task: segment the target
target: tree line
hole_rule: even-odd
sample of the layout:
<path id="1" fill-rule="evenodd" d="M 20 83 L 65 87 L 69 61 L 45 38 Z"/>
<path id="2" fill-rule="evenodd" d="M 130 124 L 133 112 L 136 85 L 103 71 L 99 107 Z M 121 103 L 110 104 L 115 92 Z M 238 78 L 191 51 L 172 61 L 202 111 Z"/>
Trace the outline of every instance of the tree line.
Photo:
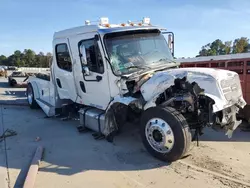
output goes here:
<path id="1" fill-rule="evenodd" d="M 241 53 L 250 52 L 250 48 L 249 39 L 246 37 L 240 37 L 242 38 L 238 38 L 233 41 L 227 41 L 223 42 L 222 40 L 218 39 L 214 41 L 203 46 L 196 57 L 203 56 L 210 56 L 221 55 L 232 54 Z"/>
<path id="2" fill-rule="evenodd" d="M 39 52 L 37 55 L 33 50 L 29 49 L 25 49 L 22 53 L 20 50 L 16 50 L 14 53 L 7 57 L 3 55 L 0 56 L 0 65 L 10 66 L 23 67 L 45 67 L 45 68 L 49 67 L 51 59 L 52 59 L 52 54 L 48 52 L 49 53 L 45 54 L 43 52 Z"/>

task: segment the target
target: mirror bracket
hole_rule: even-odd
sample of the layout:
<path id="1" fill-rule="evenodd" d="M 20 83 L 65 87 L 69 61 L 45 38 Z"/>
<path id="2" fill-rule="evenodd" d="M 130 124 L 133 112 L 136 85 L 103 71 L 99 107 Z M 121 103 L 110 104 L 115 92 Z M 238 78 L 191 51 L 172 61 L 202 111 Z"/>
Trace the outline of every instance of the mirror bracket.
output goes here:
<path id="1" fill-rule="evenodd" d="M 79 56 L 83 65 L 87 65 L 86 57 L 86 53 L 84 45 L 81 45 L 80 47 L 80 51 Z"/>
<path id="2" fill-rule="evenodd" d="M 94 37 L 94 39 L 96 42 L 99 41 L 99 36 L 96 34 Z"/>
<path id="3" fill-rule="evenodd" d="M 165 35 L 167 34 L 168 35 L 168 39 L 166 40 L 168 40 L 168 44 L 172 53 L 173 58 L 174 56 L 174 42 L 175 44 L 174 39 L 174 33 L 173 32 L 163 31 L 162 30 L 162 34 Z"/>

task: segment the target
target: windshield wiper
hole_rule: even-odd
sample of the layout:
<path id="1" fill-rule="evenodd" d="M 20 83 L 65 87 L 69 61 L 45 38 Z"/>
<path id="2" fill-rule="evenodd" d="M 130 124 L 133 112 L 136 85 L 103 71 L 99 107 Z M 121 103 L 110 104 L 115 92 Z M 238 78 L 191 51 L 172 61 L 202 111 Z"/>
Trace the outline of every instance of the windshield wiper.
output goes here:
<path id="1" fill-rule="evenodd" d="M 127 69 L 136 68 L 145 70 L 146 69 L 150 69 L 150 67 L 143 65 L 144 66 L 131 65 L 133 66 L 124 67 Z"/>
<path id="2" fill-rule="evenodd" d="M 170 59 L 166 58 L 161 58 L 161 59 L 152 63 L 152 64 L 156 64 L 162 61 L 168 61 L 172 63 L 175 63 L 176 65 L 176 62 Z"/>

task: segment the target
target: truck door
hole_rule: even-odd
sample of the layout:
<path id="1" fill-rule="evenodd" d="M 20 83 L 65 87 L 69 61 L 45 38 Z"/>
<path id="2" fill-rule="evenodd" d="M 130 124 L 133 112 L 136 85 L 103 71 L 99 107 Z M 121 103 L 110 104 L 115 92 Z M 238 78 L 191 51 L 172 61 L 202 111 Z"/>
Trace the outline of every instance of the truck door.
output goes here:
<path id="1" fill-rule="evenodd" d="M 60 99 L 70 99 L 75 102 L 76 97 L 76 93 L 72 68 L 72 55 L 70 47 L 68 41 L 68 39 L 64 38 L 66 39 L 55 39 L 53 47 L 54 49 L 54 57 L 55 55 L 54 62 L 54 70 L 53 70 L 55 77 L 55 81 L 58 92 Z"/>
<path id="2" fill-rule="evenodd" d="M 73 56 L 77 59 L 75 59 L 73 67 L 75 78 L 75 82 L 77 89 L 78 96 L 76 102 L 82 104 L 95 107 L 101 109 L 105 110 L 110 101 L 110 93 L 108 77 L 107 70 L 107 66 L 105 63 L 102 46 L 99 40 L 95 40 L 95 33 L 86 33 L 82 35 L 75 36 L 70 39 L 70 43 L 72 48 Z"/>

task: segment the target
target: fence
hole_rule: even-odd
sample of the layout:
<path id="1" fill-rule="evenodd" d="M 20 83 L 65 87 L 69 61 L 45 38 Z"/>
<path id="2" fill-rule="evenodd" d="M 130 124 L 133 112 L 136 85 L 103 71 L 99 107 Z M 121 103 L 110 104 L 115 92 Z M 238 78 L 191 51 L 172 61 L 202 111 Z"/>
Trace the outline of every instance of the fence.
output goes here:
<path id="1" fill-rule="evenodd" d="M 20 67 L 17 69 L 21 71 L 32 72 L 43 72 L 50 71 L 50 68 L 43 68 L 29 67 Z"/>

